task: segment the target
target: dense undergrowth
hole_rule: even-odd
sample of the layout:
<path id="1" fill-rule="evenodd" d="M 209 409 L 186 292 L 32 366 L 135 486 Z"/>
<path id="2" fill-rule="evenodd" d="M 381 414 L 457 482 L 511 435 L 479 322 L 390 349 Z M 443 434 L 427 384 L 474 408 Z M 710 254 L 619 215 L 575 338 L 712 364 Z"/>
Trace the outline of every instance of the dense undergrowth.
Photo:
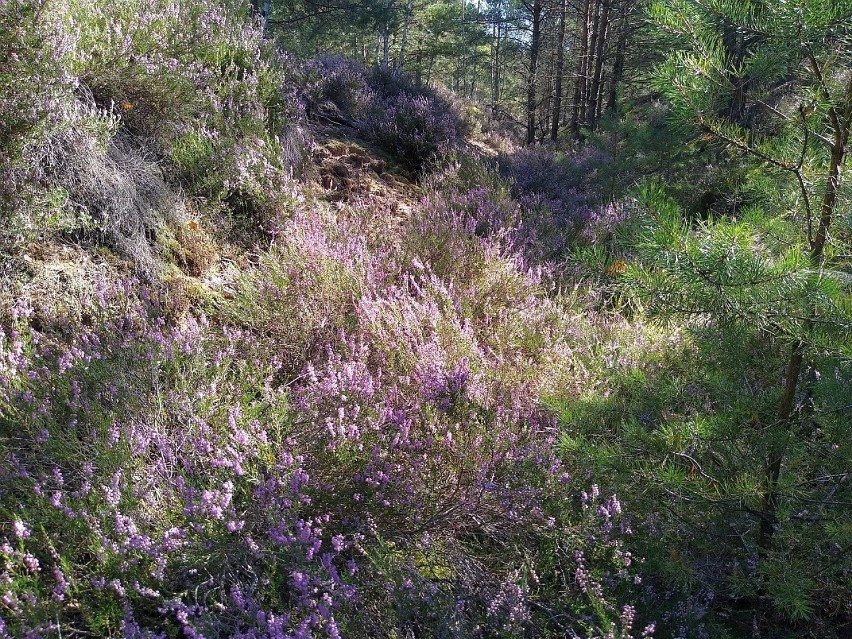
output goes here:
<path id="1" fill-rule="evenodd" d="M 842 513 L 808 536 L 790 537 L 791 566 L 818 555 L 820 571 L 789 592 L 761 587 L 760 579 L 784 581 L 780 558 L 758 577 L 753 548 L 726 546 L 752 524 L 727 512 L 750 507 L 748 473 L 717 480 L 696 460 L 720 456 L 719 467 L 748 451 L 727 432 L 768 412 L 776 391 L 745 364 L 749 354 L 712 346 L 720 337 L 699 321 L 664 329 L 643 319 L 643 304 L 620 280 L 637 252 L 618 232 L 635 228 L 636 206 L 611 197 L 636 167 L 592 148 L 569 155 L 533 150 L 483 159 L 464 145 L 465 123 L 451 99 L 395 74 L 372 72 L 336 57 L 300 64 L 272 48 L 238 4 L 171 0 L 113 2 L 10 0 L 0 5 L 0 45 L 13 53 L 0 67 L 3 213 L 0 331 L 0 637 L 107 636 L 142 637 L 725 637 L 740 631 L 738 601 L 767 600 L 761 624 L 810 623 L 812 636 L 828 636 L 834 620 L 849 616 L 848 566 L 836 553 L 850 533 Z M 310 178 L 310 127 L 317 121 L 342 125 L 385 153 L 422 193 L 404 216 L 387 200 L 331 205 Z M 827 355 L 830 378 L 812 400 L 829 406 L 811 445 L 821 450 L 820 473 L 843 473 L 842 396 L 849 391 L 849 367 Z M 721 481 L 739 483 L 735 490 L 708 491 Z M 692 510 L 677 494 L 705 502 Z"/>

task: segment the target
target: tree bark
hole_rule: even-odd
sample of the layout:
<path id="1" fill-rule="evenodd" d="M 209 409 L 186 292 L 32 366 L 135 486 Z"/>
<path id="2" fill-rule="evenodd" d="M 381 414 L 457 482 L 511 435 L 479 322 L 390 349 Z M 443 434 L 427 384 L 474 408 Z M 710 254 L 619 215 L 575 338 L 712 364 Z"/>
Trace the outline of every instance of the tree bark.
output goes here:
<path id="1" fill-rule="evenodd" d="M 575 139 L 579 139 L 582 110 L 582 103 L 585 99 L 586 76 L 588 63 L 588 40 L 593 0 L 585 0 L 583 15 L 579 32 L 579 40 L 575 45 L 577 52 L 577 66 L 573 97 L 571 127 L 571 132 Z"/>
<path id="2" fill-rule="evenodd" d="M 592 48 L 594 55 L 594 68 L 591 79 L 591 88 L 589 92 L 589 102 L 586 115 L 586 123 L 591 129 L 595 125 L 598 115 L 599 96 L 602 86 L 601 82 L 604 56 L 609 25 L 609 14 L 612 0 L 602 0 L 598 18 L 596 22 Z"/>
<path id="3" fill-rule="evenodd" d="M 391 27 L 391 16 L 392 0 L 384 0 L 384 6 L 385 12 L 382 39 L 382 48 L 383 52 L 382 57 L 382 68 L 387 69 L 389 65 L 390 39 Z"/>
<path id="4" fill-rule="evenodd" d="M 562 0 L 557 36 L 554 102 L 553 106 L 550 137 L 553 141 L 557 141 L 558 137 L 562 107 L 563 80 L 564 68 L 564 54 L 568 0 Z"/>
<path id="5" fill-rule="evenodd" d="M 625 54 L 629 33 L 629 15 L 632 9 L 629 3 L 625 3 L 621 18 L 620 30 L 615 52 L 612 71 L 611 72 L 606 110 L 611 112 L 616 110 L 617 102 L 617 91 L 623 77 L 625 60 Z"/>
<path id="6" fill-rule="evenodd" d="M 527 87 L 527 144 L 531 145 L 535 142 L 536 96 L 537 69 L 539 53 L 541 33 L 542 0 L 533 0 L 531 7 L 531 24 L 532 32 L 530 48 L 530 60 Z"/>
<path id="7" fill-rule="evenodd" d="M 588 118 L 588 110 L 589 102 L 595 58 L 595 53 L 597 49 L 598 25 L 600 17 L 600 4 L 601 0 L 590 0 L 587 47 L 584 66 L 583 93 L 580 105 L 579 119 L 581 124 L 585 125 Z"/>
<path id="8" fill-rule="evenodd" d="M 409 30 L 413 13 L 413 0 L 408 0 L 401 39 L 400 48 L 396 63 L 396 69 L 402 69 L 403 67 L 407 44 Z"/>

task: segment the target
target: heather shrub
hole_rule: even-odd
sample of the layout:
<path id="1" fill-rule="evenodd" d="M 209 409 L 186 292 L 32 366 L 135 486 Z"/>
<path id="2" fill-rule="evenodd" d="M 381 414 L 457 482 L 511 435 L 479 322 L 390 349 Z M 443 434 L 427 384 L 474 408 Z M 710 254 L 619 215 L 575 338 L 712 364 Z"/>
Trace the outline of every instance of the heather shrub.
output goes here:
<path id="1" fill-rule="evenodd" d="M 452 101 L 431 88 L 416 85 L 411 78 L 399 71 L 376 68 L 369 70 L 359 63 L 341 56 L 321 56 L 305 65 L 302 91 L 311 118 L 353 125 L 360 134 L 394 157 L 406 169 L 417 175 L 422 174 L 430 162 L 453 149 L 465 134 L 465 124 Z"/>
<path id="2" fill-rule="evenodd" d="M 304 384 L 296 393 L 296 401 L 311 429 L 306 440 L 314 442 L 311 472 L 320 484 L 334 485 L 334 501 L 353 515 L 365 538 L 365 552 L 400 576 L 400 583 L 389 586 L 391 593 L 406 600 L 427 596 L 434 585 L 430 564 L 419 567 L 426 575 L 397 563 L 429 536 L 441 546 L 481 530 L 511 530 L 536 501 L 518 471 L 525 460 L 533 465 L 542 438 L 547 438 L 547 418 L 536 410 L 535 401 L 525 394 L 517 395 L 488 369 L 474 335 L 455 313 L 446 289 L 437 282 L 423 281 L 423 301 L 409 300 L 406 287 L 392 287 L 381 296 L 360 302 L 358 338 L 344 336 L 337 353 L 329 350 L 322 364 L 309 366 Z M 426 612 L 421 598 L 418 610 L 412 609 L 390 623 L 447 624 L 442 610 Z M 485 592 L 470 582 L 471 576 L 454 568 L 448 576 L 459 588 L 468 583 L 471 605 L 483 610 Z M 388 542 L 402 555 L 387 556 Z M 466 636 L 463 625 L 450 636 Z"/>
<path id="3" fill-rule="evenodd" d="M 542 266 L 549 269 L 569 256 L 576 257 L 579 247 L 607 243 L 613 233 L 629 216 L 629 209 L 622 203 L 598 204 L 596 195 L 587 186 L 571 187 L 576 180 L 568 175 L 576 168 L 572 163 L 566 167 L 552 159 L 552 154 L 539 151 L 522 151 L 510 157 L 500 158 L 495 168 L 462 154 L 452 157 L 442 169 L 431 174 L 426 182 L 427 195 L 412 217 L 412 224 L 417 230 L 406 237 L 407 241 L 422 242 L 421 247 L 411 247 L 424 261 L 428 261 L 439 275 L 458 264 L 460 271 L 477 268 L 472 260 L 481 253 L 471 247 L 476 244 L 521 260 L 520 269 Z"/>
<path id="4" fill-rule="evenodd" d="M 102 635 L 145 636 L 145 631 L 232 635 L 254 630 L 256 636 L 279 636 L 286 631 L 310 635 L 312 629 L 333 633 L 335 610 L 352 595 L 336 558 L 350 543 L 342 537 L 325 542 L 323 530 L 329 516 L 301 516 L 302 509 L 312 502 L 303 490 L 311 481 L 287 438 L 288 408 L 285 394 L 270 385 L 278 367 L 275 358 L 257 358 L 259 346 L 247 332 L 212 329 L 204 318 L 188 317 L 182 326 L 167 327 L 156 297 L 147 297 L 137 281 L 117 288 L 103 287 L 91 311 L 97 315 L 92 330 L 79 326 L 71 339 L 31 328 L 29 308 L 16 306 L 11 327 L 1 335 L 0 444 L 0 509 L 0 574 L 2 578 L 4 632 L 41 636 L 76 629 Z M 143 300 L 127 299 L 130 289 L 142 290 Z"/>
<path id="5" fill-rule="evenodd" d="M 577 239 L 586 228 L 595 205 L 595 194 L 587 190 L 579 178 L 578 172 L 565 158 L 561 161 L 551 149 L 526 148 L 498 159 L 498 168 L 501 175 L 511 183 L 512 194 L 520 201 L 523 207 L 532 211 L 546 211 L 556 228 L 552 232 L 565 237 L 566 245 Z"/>
<path id="6" fill-rule="evenodd" d="M 108 4 L 78 0 L 71 4 L 73 17 L 80 26 L 80 50 L 74 63 L 74 70 L 93 93 L 99 106 L 119 112 L 126 127 L 135 133 L 159 139 L 167 149 L 170 142 L 191 127 L 227 135 L 237 133 L 260 135 L 269 129 L 275 135 L 297 115 L 297 105 L 286 95 L 287 61 L 267 48 L 259 32 L 244 14 L 231 8 L 227 2 L 208 1 L 158 0 L 152 4 L 129 0 Z"/>
<path id="7" fill-rule="evenodd" d="M 337 617 L 343 633 L 427 632 L 460 637 L 486 632 L 508 637 L 528 632 L 533 626 L 522 556 L 504 551 L 507 546 L 538 537 L 547 528 L 546 497 L 567 487 L 550 449 L 555 435 L 553 417 L 540 400 L 571 373 L 563 364 L 571 322 L 562 309 L 546 299 L 547 274 L 527 270 L 497 232 L 480 236 L 461 225 L 455 234 L 470 237 L 438 274 L 424 252 L 433 240 L 435 223 L 413 222 L 388 235 L 387 211 L 366 210 L 343 215 L 308 207 L 290 220 L 271 251 L 241 280 L 235 299 L 223 307 L 224 318 L 257 336 L 263 353 L 276 353 L 281 381 L 289 386 L 294 414 L 290 436 L 304 458 L 312 510 L 334 514 L 326 526 L 359 540 L 351 569 L 360 604 Z M 464 262 L 465 253 L 475 254 L 474 262 Z"/>
<path id="8" fill-rule="evenodd" d="M 106 245 L 130 260 L 137 272 L 149 276 L 161 270 L 162 243 L 182 219 L 182 201 L 175 183 L 181 181 L 215 207 L 227 210 L 222 230 L 248 246 L 275 235 L 282 220 L 296 208 L 301 196 L 295 192 L 293 176 L 304 160 L 301 112 L 290 60 L 267 44 L 245 14 L 226 3 L 165 0 L 145 4 L 130 0 L 107 4 L 77 0 L 69 3 L 15 2 L 4 5 L 4 25 L 21 24 L 22 28 L 4 32 L 14 65 L 8 76 L 4 67 L 4 141 L 3 179 L 9 205 L 16 209 L 4 229 L 4 241 L 16 246 L 57 235 L 91 245 Z M 26 112 L 30 125 L 18 116 Z"/>
<path id="9" fill-rule="evenodd" d="M 238 212 L 265 218 L 264 226 L 288 207 L 277 199 L 277 193 L 285 190 L 290 175 L 303 162 L 302 134 L 297 125 L 302 111 L 296 96 L 292 62 L 283 54 L 273 51 L 247 17 L 224 3 L 212 1 L 199 3 L 180 0 L 158 0 L 153 6 L 131 0 L 111 4 L 79 2 L 77 20 L 83 25 L 81 40 L 88 53 L 77 61 L 79 75 L 92 91 L 98 104 L 120 114 L 123 128 L 153 141 L 157 149 L 171 160 L 194 190 L 223 200 Z"/>
<path id="10" fill-rule="evenodd" d="M 411 94 L 402 91 L 390 94 L 374 103 L 358 123 L 358 127 L 361 132 L 399 160 L 402 165 L 416 174 L 421 174 L 435 157 L 452 149 L 462 136 L 462 126 L 459 117 L 436 95 Z"/>
<path id="11" fill-rule="evenodd" d="M 62 28 L 65 17 L 62 6 L 43 0 L 11 0 L 0 6 L 0 47 L 4 52 L 4 61 L 0 69 L 0 179 L 0 210 L 4 218 L 4 225 L 13 222 L 9 213 L 32 187 L 31 182 L 39 177 L 35 168 L 27 162 L 27 150 L 40 142 L 60 125 L 66 114 L 75 80 L 67 68 L 68 59 L 76 45 L 73 35 Z"/>
<path id="12" fill-rule="evenodd" d="M 309 118 L 324 119 L 338 123 L 353 124 L 359 120 L 374 99 L 373 89 L 368 85 L 368 74 L 363 64 L 349 58 L 337 55 L 326 55 L 315 58 L 305 65 L 303 81 L 304 98 L 307 105 L 307 114 Z"/>
<path id="13" fill-rule="evenodd" d="M 340 330 L 352 324 L 356 302 L 365 287 L 380 281 L 379 267 L 356 228 L 336 221 L 333 212 L 316 207 L 303 207 L 285 225 L 272 248 L 261 255 L 257 265 L 243 274 L 237 284 L 234 300 L 222 306 L 223 315 L 231 322 L 251 330 L 280 358 L 283 372 L 289 376 L 295 376 L 302 372 L 306 363 L 327 343 L 336 339 Z"/>
<path id="14" fill-rule="evenodd" d="M 374 100 L 356 126 L 365 135 L 398 159 L 402 165 L 416 174 L 422 174 L 430 162 L 454 149 L 465 133 L 465 124 L 451 102 L 435 90 L 425 86 L 415 85 L 412 78 L 400 72 L 374 68 L 369 77 L 369 84 L 375 95 Z"/>
<path id="15" fill-rule="evenodd" d="M 573 530 L 570 518 L 547 501 L 571 487 L 552 451 L 555 420 L 539 399 L 562 373 L 553 360 L 565 332 L 562 313 L 543 298 L 541 282 L 508 257 L 486 252 L 479 274 L 469 281 L 450 270 L 442 278 L 381 245 L 379 232 L 365 220 L 336 218 L 330 211 L 307 209 L 290 219 L 271 250 L 238 281 L 234 299 L 215 305 L 213 321 L 189 314 L 167 323 L 161 294 L 135 281 L 97 285 L 80 324 L 44 324 L 26 304 L 15 307 L 1 339 L 0 450 L 2 457 L 0 532 L 5 624 L 11 634 L 83 631 L 141 637 L 165 633 L 271 637 L 427 631 L 448 636 L 515 636 L 532 632 L 537 620 L 523 547 L 544 541 L 553 519 Z M 618 566 L 618 556 L 602 551 L 596 569 Z M 562 614 L 586 615 L 574 604 Z"/>
<path id="16" fill-rule="evenodd" d="M 427 235 L 430 225 L 435 233 L 446 234 L 446 241 L 454 242 L 475 236 L 501 247 L 505 251 L 521 256 L 526 263 L 539 265 L 562 257 L 571 239 L 571 233 L 564 228 L 564 220 L 559 218 L 553 208 L 536 195 L 516 198 L 511 193 L 511 182 L 504 181 L 497 173 L 480 166 L 471 170 L 472 160 L 463 157 L 431 176 L 428 185 L 435 194 L 426 197 L 423 205 L 414 216 L 418 224 Z M 459 257 L 457 251 L 449 250 L 443 258 L 433 252 L 434 264 L 443 261 L 450 263 Z"/>

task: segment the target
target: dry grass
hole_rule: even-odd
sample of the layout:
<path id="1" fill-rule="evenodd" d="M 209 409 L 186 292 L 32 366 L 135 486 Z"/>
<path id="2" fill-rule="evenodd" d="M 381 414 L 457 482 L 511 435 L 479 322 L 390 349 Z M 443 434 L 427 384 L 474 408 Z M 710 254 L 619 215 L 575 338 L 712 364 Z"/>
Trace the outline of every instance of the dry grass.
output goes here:
<path id="1" fill-rule="evenodd" d="M 131 261 L 137 274 L 147 277 L 154 277 L 161 269 L 157 239 L 167 224 L 182 225 L 185 217 L 185 204 L 182 195 L 166 183 L 160 168 L 141 143 L 121 132 L 105 144 L 94 135 L 79 127 L 72 127 L 55 136 L 41 149 L 40 158 L 48 183 L 65 191 L 69 197 L 66 206 L 72 209 L 80 223 L 72 235 L 75 239 L 106 245 Z"/>

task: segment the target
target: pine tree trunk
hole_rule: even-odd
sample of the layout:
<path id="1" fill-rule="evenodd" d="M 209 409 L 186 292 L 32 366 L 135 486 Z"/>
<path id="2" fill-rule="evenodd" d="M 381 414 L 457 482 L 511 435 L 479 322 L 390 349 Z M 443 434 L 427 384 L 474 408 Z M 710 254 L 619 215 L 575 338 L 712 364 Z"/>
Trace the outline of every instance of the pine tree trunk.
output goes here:
<path id="1" fill-rule="evenodd" d="M 592 47 L 594 55 L 594 67 L 591 79 L 591 89 L 589 93 L 589 103 L 586 115 L 586 123 L 591 129 L 595 125 L 598 115 L 599 96 L 602 86 L 602 79 L 603 61 L 609 24 L 609 16 L 611 0 L 603 0 L 600 7 L 599 17 L 596 21 L 594 37 L 594 43 Z"/>
<path id="2" fill-rule="evenodd" d="M 378 67 L 380 64 L 380 55 L 381 39 L 381 35 L 378 29 L 376 33 L 375 54 L 374 56 L 375 64 Z"/>
<path id="3" fill-rule="evenodd" d="M 402 69 L 404 64 L 404 59 L 407 46 L 408 35 L 413 13 L 413 0 L 408 0 L 402 34 L 399 53 L 397 58 L 396 67 L 398 69 Z"/>
<path id="4" fill-rule="evenodd" d="M 492 70 L 492 105 L 496 105 L 499 101 L 500 67 L 500 54 L 501 34 L 500 15 L 498 15 L 492 30 L 494 41 L 492 47 L 493 51 Z"/>
<path id="5" fill-rule="evenodd" d="M 617 90 L 623 76 L 625 60 L 625 51 L 627 44 L 629 29 L 628 17 L 630 10 L 626 4 L 621 19 L 620 30 L 615 52 L 613 66 L 610 79 L 606 110 L 611 112 L 616 110 L 617 102 Z"/>
<path id="6" fill-rule="evenodd" d="M 527 144 L 531 145 L 535 142 L 536 96 L 537 69 L 540 44 L 541 32 L 542 0 L 533 0 L 531 11 L 531 20 L 532 32 L 530 48 L 529 70 L 527 86 Z"/>
<path id="7" fill-rule="evenodd" d="M 385 18 L 382 36 L 383 47 L 382 62 L 382 68 L 387 69 L 389 65 L 389 61 L 391 24 L 391 4 L 392 0 L 385 0 L 384 4 L 385 12 Z"/>
<path id="8" fill-rule="evenodd" d="M 588 119 L 588 108 L 590 100 L 590 94 L 592 82 L 592 74 L 594 69 L 595 53 L 597 49 L 598 31 L 598 26 L 600 18 L 600 0 L 594 0 L 591 4 L 589 15 L 588 45 L 585 58 L 584 73 L 583 95 L 580 103 L 579 118 L 581 124 L 585 125 Z"/>
<path id="9" fill-rule="evenodd" d="M 582 111 L 582 103 L 585 98 L 585 85 L 588 62 L 588 45 L 589 25 L 591 18 L 591 12 L 593 0 L 585 0 L 578 45 L 577 68 L 575 80 L 572 109 L 571 132 L 575 139 L 580 139 L 580 126 Z"/>
<path id="10" fill-rule="evenodd" d="M 564 69 L 564 53 L 568 0 L 562 0 L 562 3 L 557 36 L 556 53 L 555 87 L 550 136 L 553 141 L 557 141 L 559 129 L 562 106 L 563 79 Z"/>

